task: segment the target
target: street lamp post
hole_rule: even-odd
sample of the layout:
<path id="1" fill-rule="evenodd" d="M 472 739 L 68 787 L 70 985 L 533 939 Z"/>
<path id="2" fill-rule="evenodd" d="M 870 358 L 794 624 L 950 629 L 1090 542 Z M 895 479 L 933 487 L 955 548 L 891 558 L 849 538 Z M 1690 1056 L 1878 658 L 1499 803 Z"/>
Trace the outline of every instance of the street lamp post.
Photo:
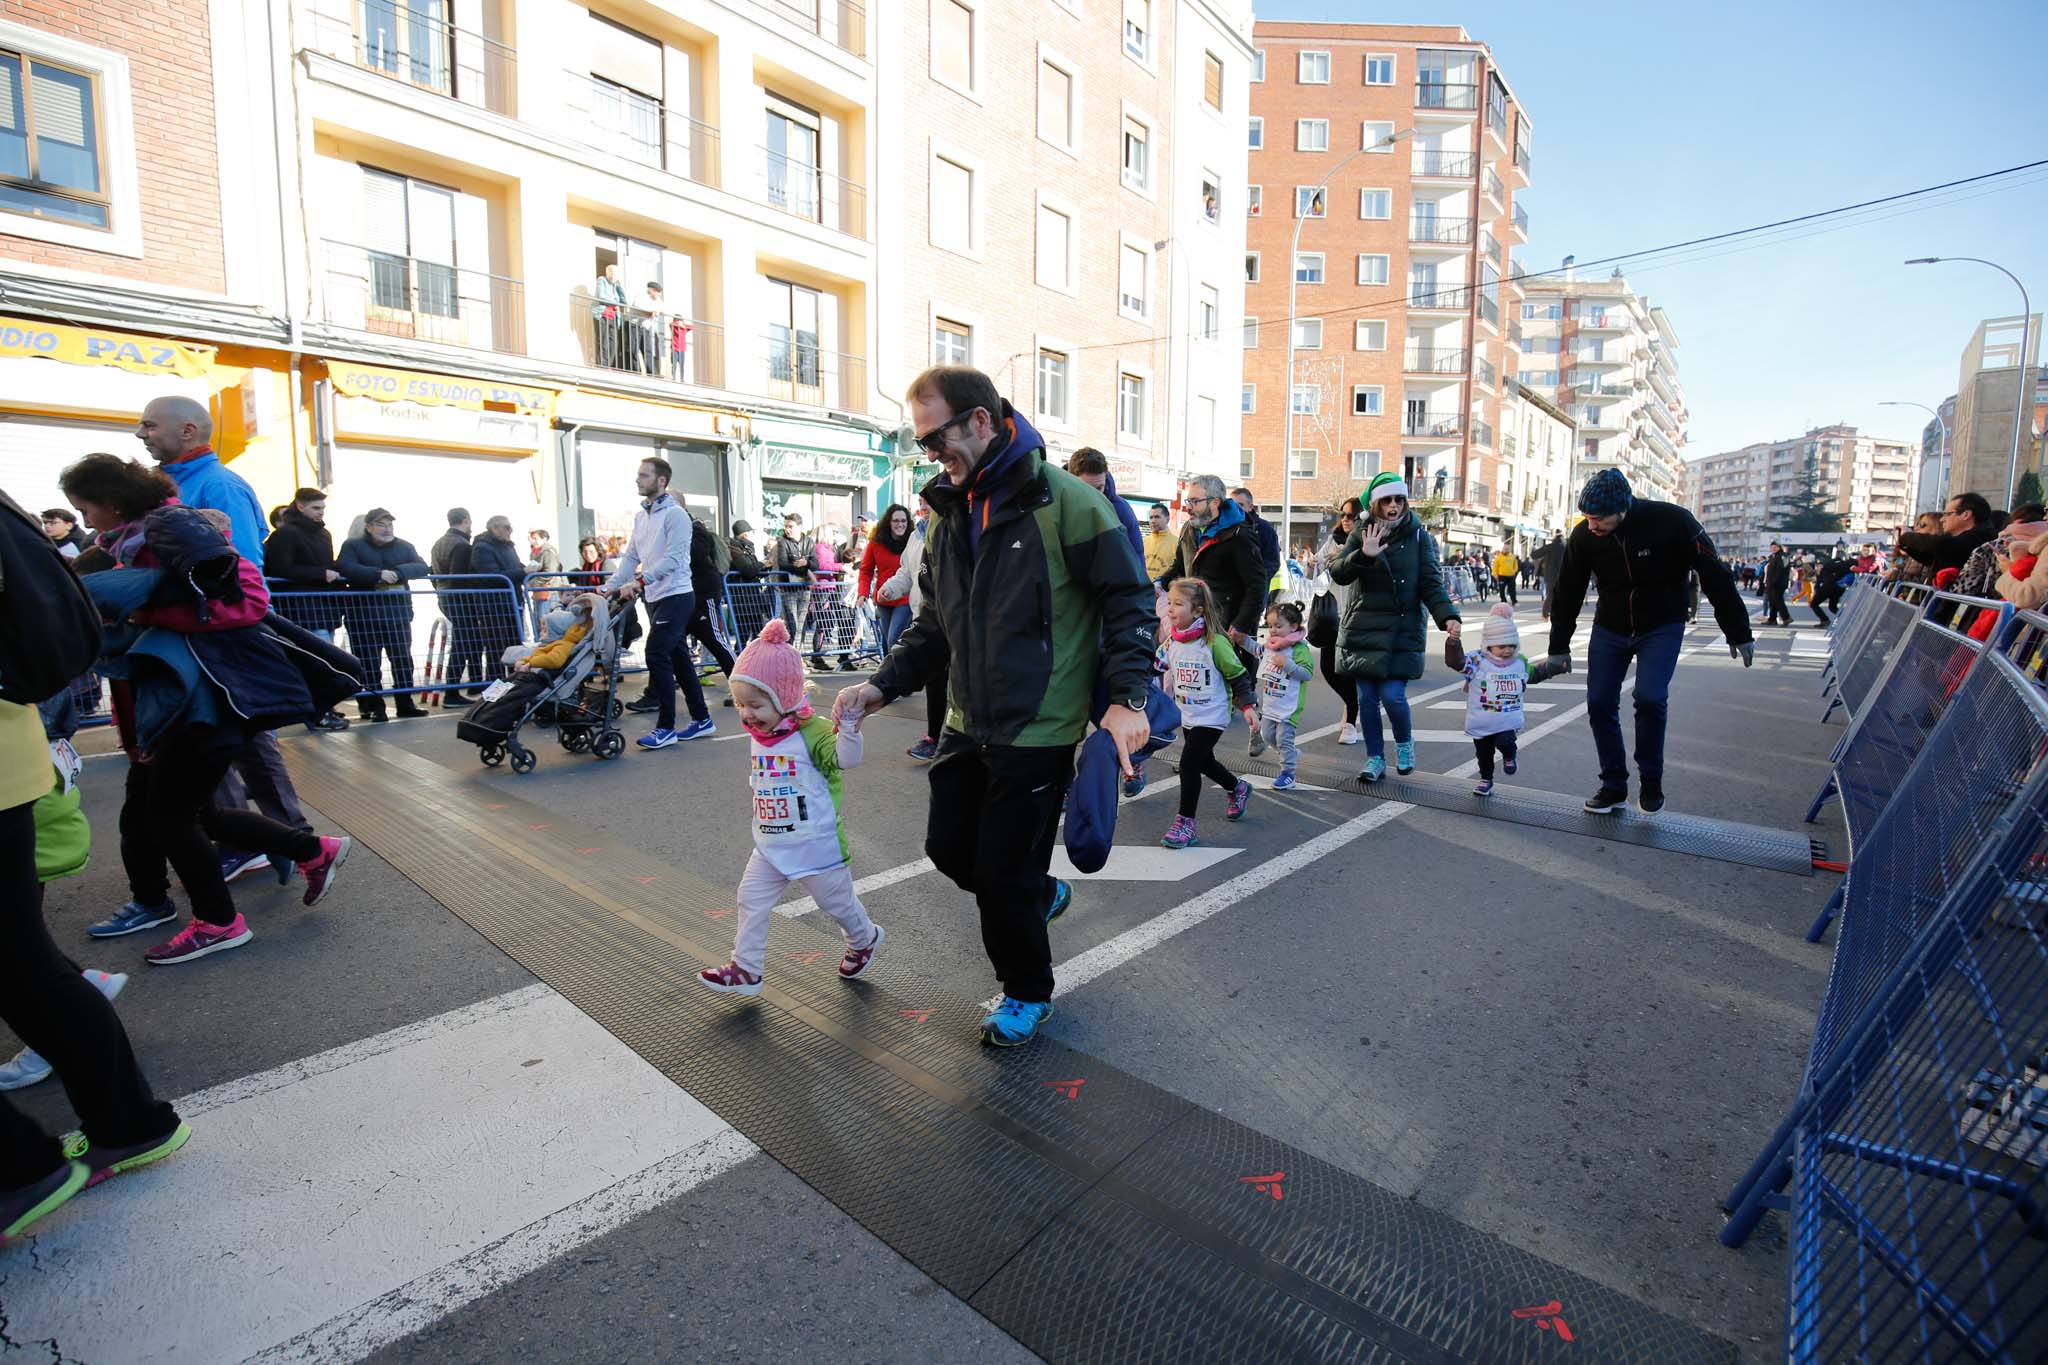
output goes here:
<path id="1" fill-rule="evenodd" d="M 2029 349 L 2031 338 L 2031 307 L 2026 289 L 2018 277 L 2001 265 L 1983 258 L 1969 257 L 1926 257 L 1909 259 L 1905 264 L 1916 265 L 1950 262 L 1971 262 L 1985 265 L 2005 275 L 2019 291 L 2022 299 L 2022 332 L 2017 367 L 2018 381 L 2015 399 L 2014 427 L 2011 440 L 2008 482 L 2005 507 L 2010 510 L 2015 496 L 2022 436 L 2027 427 L 2027 408 L 2033 370 Z"/>
<path id="2" fill-rule="evenodd" d="M 1297 223 L 1287 264 L 1290 280 L 1287 326 L 1287 359 L 1285 381 L 1286 418 L 1283 456 L 1283 495 L 1280 531 L 1283 547 L 1292 545 L 1292 455 L 1295 437 L 1295 409 L 1293 394 L 1296 357 L 1296 313 L 1299 276 L 1296 267 L 1302 230 L 1310 219 L 1299 214 L 1297 206 Z M 1355 151 L 1336 163 L 1314 188 L 1313 194 L 1326 197 L 1327 186 L 1337 173 L 1359 156 L 1388 148 L 1413 136 L 1415 131 L 1411 126 Z"/>
<path id="3" fill-rule="evenodd" d="M 1880 400 L 1879 406 L 1913 406 L 1928 412 L 1934 417 L 1938 430 L 1938 443 L 1937 458 L 1942 464 L 1939 483 L 1945 500 L 1951 455 L 1949 451 L 1948 430 L 1945 420 L 1937 408 L 1921 403 L 1908 400 Z"/>

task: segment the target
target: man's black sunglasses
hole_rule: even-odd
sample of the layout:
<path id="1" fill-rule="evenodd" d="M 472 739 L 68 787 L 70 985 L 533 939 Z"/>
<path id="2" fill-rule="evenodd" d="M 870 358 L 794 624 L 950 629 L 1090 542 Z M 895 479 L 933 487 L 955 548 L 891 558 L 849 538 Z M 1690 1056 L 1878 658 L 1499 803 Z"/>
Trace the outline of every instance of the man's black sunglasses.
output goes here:
<path id="1" fill-rule="evenodd" d="M 970 408 L 943 423 L 929 432 L 915 437 L 915 443 L 928 453 L 937 454 L 943 450 L 945 443 L 945 433 L 950 429 L 970 419 L 980 408 Z"/>

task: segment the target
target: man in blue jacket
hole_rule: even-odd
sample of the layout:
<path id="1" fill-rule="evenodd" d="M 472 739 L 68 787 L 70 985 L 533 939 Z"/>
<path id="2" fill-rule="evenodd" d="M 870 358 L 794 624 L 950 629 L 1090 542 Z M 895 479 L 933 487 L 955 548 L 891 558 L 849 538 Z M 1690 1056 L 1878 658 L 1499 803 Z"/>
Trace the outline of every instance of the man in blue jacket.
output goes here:
<path id="1" fill-rule="evenodd" d="M 673 466 L 659 457 L 649 457 L 639 465 L 635 486 L 644 501 L 636 514 L 631 537 L 606 588 L 626 601 L 645 595 L 650 621 L 645 650 L 649 689 L 627 709 L 658 712 L 656 728 L 637 742 L 643 749 L 659 749 L 710 735 L 714 730 L 685 634 L 696 609 L 689 558 L 696 524 L 668 490 Z M 692 721 L 682 730 L 676 729 L 675 692 L 680 684 Z"/>
<path id="2" fill-rule="evenodd" d="M 1082 447 L 1068 459 L 1067 471 L 1102 493 L 1111 505 L 1125 534 L 1130 540 L 1142 565 L 1145 557 L 1143 532 L 1132 508 L 1119 494 L 1103 453 L 1092 447 Z"/>
<path id="3" fill-rule="evenodd" d="M 1281 554 L 1278 534 L 1272 523 L 1259 515 L 1256 498 L 1248 487 L 1241 486 L 1232 490 L 1232 499 L 1238 504 L 1257 539 L 1262 566 L 1266 575 L 1269 590 L 1280 568 Z"/>

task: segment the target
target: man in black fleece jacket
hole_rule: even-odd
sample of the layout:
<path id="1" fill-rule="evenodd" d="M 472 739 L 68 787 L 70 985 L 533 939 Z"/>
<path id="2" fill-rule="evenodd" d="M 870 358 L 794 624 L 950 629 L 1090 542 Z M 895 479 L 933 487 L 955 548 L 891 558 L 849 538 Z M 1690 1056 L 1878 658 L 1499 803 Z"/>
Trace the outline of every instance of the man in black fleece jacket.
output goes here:
<path id="1" fill-rule="evenodd" d="M 1973 551 L 1996 536 L 1991 506 L 1981 494 L 1968 492 L 1952 497 L 1941 516 L 1942 530 L 1939 534 L 1904 532 L 1898 537 L 1898 548 L 1929 566 L 1936 573 L 1950 566 L 1961 570 Z"/>
<path id="2" fill-rule="evenodd" d="M 1638 808 L 1646 815 L 1662 810 L 1663 749 L 1669 690 L 1681 646 L 1688 612 L 1688 576 L 1696 571 L 1733 656 L 1752 664 L 1754 633 L 1732 576 L 1690 511 L 1671 503 L 1633 499 L 1625 474 L 1609 467 L 1591 477 L 1577 503 L 1586 518 L 1570 535 L 1553 601 L 1548 673 L 1570 670 L 1570 646 L 1589 581 L 1597 577 L 1601 589 L 1588 650 L 1587 716 L 1601 761 L 1600 790 L 1584 804 L 1589 813 L 1617 812 L 1627 802 L 1628 758 L 1619 721 L 1620 687 L 1632 659 L 1635 663 L 1636 766 L 1639 779 Z"/>

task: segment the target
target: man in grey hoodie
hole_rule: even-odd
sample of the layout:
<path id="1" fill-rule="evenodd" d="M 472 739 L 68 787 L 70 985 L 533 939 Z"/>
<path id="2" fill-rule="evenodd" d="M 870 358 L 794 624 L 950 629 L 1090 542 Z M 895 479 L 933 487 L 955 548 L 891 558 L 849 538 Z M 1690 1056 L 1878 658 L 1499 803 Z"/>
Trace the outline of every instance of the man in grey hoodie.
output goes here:
<path id="1" fill-rule="evenodd" d="M 630 711 L 658 713 L 656 728 L 637 742 L 641 748 L 653 750 L 708 736 L 714 731 L 685 634 L 696 607 L 689 558 L 695 523 L 668 491 L 673 469 L 666 460 L 652 456 L 640 463 L 635 484 L 643 501 L 628 543 L 606 588 L 627 602 L 644 594 L 651 620 L 644 653 L 648 671 L 648 692 L 627 706 Z M 679 731 L 675 726 L 675 692 L 680 684 L 691 716 L 691 723 Z"/>

